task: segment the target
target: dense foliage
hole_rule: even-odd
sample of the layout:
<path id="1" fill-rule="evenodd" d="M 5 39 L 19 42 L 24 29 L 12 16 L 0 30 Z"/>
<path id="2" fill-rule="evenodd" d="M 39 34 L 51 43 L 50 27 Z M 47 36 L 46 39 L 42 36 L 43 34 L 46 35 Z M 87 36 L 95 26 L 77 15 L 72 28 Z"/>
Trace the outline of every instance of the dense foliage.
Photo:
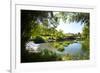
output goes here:
<path id="1" fill-rule="evenodd" d="M 89 30 L 90 23 L 89 22 L 90 18 L 89 17 L 89 13 L 72 12 L 61 12 L 53 13 L 53 11 L 41 11 L 25 10 L 21 10 L 21 62 L 33 62 L 44 61 L 48 61 L 65 60 L 70 60 L 85 59 L 89 59 L 89 40 L 90 42 L 89 37 L 90 39 L 89 34 L 90 31 Z M 68 54 L 64 56 L 60 56 L 53 52 L 48 50 L 44 50 L 38 53 L 27 53 L 29 52 L 25 50 L 25 46 L 26 42 L 30 41 L 30 40 L 34 42 L 35 43 L 48 43 L 49 41 L 50 45 L 52 45 L 55 49 L 56 47 L 58 51 L 62 51 L 64 50 L 64 46 L 68 46 L 69 44 L 73 42 L 73 40 L 81 41 L 83 50 L 87 52 L 86 53 L 85 55 L 81 55 L 73 56 Z M 59 24 L 60 20 L 64 21 L 64 22 L 68 21 L 69 23 L 72 22 L 81 22 L 83 26 L 83 30 L 82 33 L 76 33 L 78 34 L 74 33 L 73 34 L 71 33 L 66 34 L 61 30 L 57 31 L 56 29 Z M 67 41 L 64 40 L 69 40 Z"/>

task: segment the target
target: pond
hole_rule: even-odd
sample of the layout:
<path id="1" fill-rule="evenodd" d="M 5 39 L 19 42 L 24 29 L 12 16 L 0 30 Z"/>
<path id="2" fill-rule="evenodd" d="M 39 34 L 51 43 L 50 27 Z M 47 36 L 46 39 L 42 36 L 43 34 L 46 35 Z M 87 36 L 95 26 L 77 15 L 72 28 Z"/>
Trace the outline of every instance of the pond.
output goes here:
<path id="1" fill-rule="evenodd" d="M 63 53 L 66 54 L 76 55 L 77 54 L 82 54 L 83 50 L 82 49 L 82 44 L 78 42 L 76 43 L 69 44 L 66 48 L 65 46 L 64 49 Z"/>
<path id="2" fill-rule="evenodd" d="M 30 50 L 34 52 L 40 51 L 46 49 L 51 50 L 57 53 L 58 54 L 66 55 L 67 54 L 73 55 L 82 54 L 83 52 L 82 48 L 82 44 L 80 42 L 76 42 L 72 43 L 67 46 L 64 46 L 64 50 L 62 51 L 57 50 L 57 48 L 55 48 L 51 45 L 49 44 L 51 43 L 46 43 L 36 44 L 32 42 L 31 42 L 30 46 L 28 43 L 28 48 L 29 46 L 34 50 Z M 37 45 L 37 49 L 36 47 Z M 27 49 L 27 46 L 26 47 Z"/>

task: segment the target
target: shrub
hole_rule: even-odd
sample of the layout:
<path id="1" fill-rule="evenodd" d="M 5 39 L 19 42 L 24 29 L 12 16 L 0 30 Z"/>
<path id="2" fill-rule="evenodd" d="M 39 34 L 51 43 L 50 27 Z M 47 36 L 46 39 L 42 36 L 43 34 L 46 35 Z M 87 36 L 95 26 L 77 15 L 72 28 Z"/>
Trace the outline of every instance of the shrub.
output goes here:
<path id="1" fill-rule="evenodd" d="M 62 45 L 60 45 L 58 49 L 58 51 L 64 51 L 64 46 Z"/>
<path id="2" fill-rule="evenodd" d="M 37 36 L 33 39 L 34 43 L 45 43 L 45 41 L 41 36 Z"/>
<path id="3" fill-rule="evenodd" d="M 89 47 L 90 49 L 89 44 L 89 40 L 87 39 L 83 41 L 82 44 L 82 49 L 85 51 L 89 51 Z"/>

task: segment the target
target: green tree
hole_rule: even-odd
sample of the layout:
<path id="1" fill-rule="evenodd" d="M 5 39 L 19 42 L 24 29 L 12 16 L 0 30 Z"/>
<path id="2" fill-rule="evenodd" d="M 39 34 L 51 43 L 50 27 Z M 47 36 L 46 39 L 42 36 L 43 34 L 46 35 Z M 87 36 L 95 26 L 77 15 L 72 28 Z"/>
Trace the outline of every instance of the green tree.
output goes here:
<path id="1" fill-rule="evenodd" d="M 90 17 L 89 19 L 89 13 L 85 13 L 77 12 L 61 12 L 59 13 L 61 16 L 62 20 L 66 22 L 66 21 L 71 22 L 80 22 L 84 24 L 84 23 L 89 26 L 90 22 L 89 24 Z"/>
<path id="2" fill-rule="evenodd" d="M 33 29 L 37 31 L 38 33 L 39 31 L 37 30 L 41 30 L 39 28 L 41 27 L 37 25 L 41 25 L 40 24 L 45 26 L 46 27 L 51 27 L 49 26 L 56 27 L 57 23 L 57 19 L 55 18 L 54 17 L 53 12 L 51 11 L 40 11 L 26 10 L 21 10 L 21 58 L 22 60 L 20 61 L 25 61 L 23 60 L 27 59 L 28 56 L 26 55 L 27 51 L 26 53 L 25 48 L 26 41 L 27 43 L 30 39 L 33 33 Z M 39 29 L 36 29 L 37 28 Z"/>
<path id="3" fill-rule="evenodd" d="M 83 46 L 82 45 L 83 49 L 87 50 L 88 49 L 89 51 L 89 36 L 90 30 L 89 32 L 90 26 L 90 14 L 89 13 L 75 12 L 61 12 L 60 14 L 62 19 L 64 22 L 68 21 L 69 23 L 72 22 L 81 22 L 81 23 L 83 26 L 82 32 L 81 35 L 82 35 L 81 37 L 83 40 L 83 44 L 82 42 Z"/>

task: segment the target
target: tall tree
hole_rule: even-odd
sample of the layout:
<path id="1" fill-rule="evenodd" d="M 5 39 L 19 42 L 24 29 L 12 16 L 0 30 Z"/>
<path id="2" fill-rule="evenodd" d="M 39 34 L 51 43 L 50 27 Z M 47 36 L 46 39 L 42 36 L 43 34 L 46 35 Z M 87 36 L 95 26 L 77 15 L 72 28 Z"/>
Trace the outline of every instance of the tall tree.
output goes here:
<path id="1" fill-rule="evenodd" d="M 51 27 L 49 26 L 56 27 L 57 23 L 57 20 L 54 16 L 52 11 L 40 11 L 26 10 L 21 10 L 21 54 L 22 60 L 24 60 L 26 56 L 24 55 L 26 55 L 25 52 L 25 45 L 27 41 L 29 41 L 32 34 L 32 30 L 36 27 L 38 26 L 36 25 L 40 25 L 40 24 L 45 26 L 46 27 Z"/>

